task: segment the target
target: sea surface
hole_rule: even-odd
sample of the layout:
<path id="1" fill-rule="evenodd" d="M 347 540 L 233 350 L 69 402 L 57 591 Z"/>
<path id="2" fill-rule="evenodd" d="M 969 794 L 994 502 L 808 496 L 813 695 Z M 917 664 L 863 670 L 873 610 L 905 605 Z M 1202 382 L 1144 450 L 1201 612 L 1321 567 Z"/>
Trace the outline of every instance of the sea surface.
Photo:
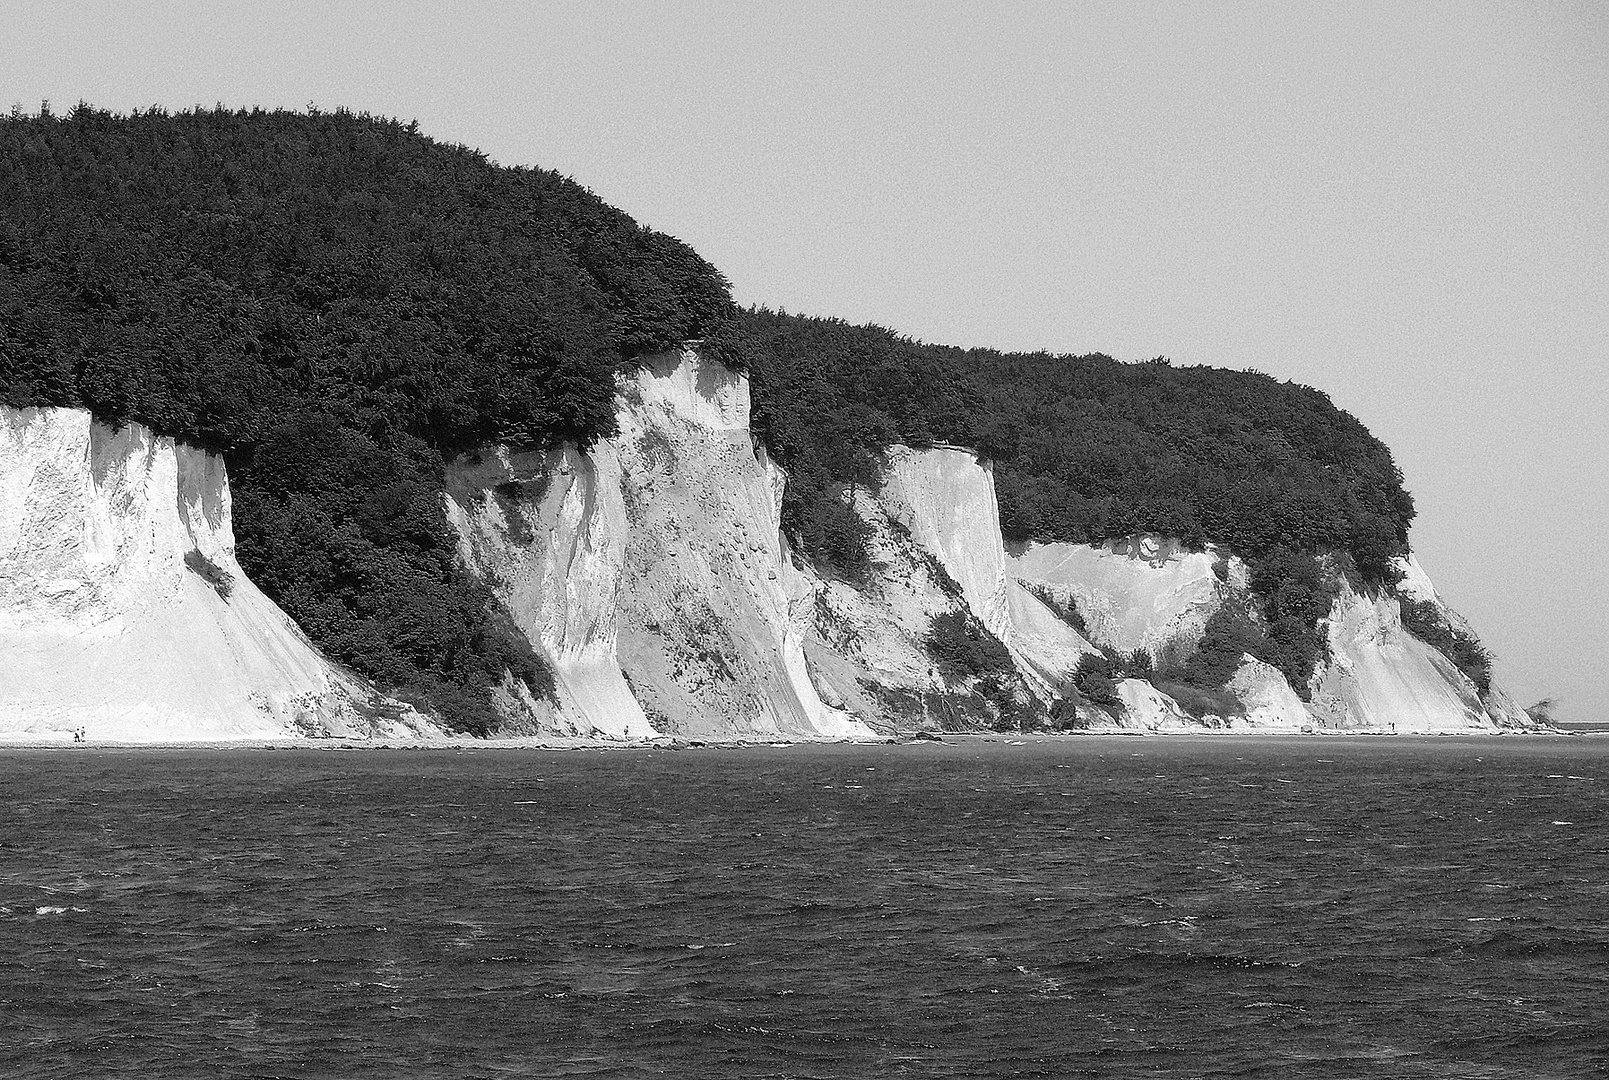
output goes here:
<path id="1" fill-rule="evenodd" d="M 1598 1077 L 1609 1075 L 1609 739 L 1251 739 L 1219 737 L 585 752 L 482 750 L 0 751 L 0 1077 Z"/>

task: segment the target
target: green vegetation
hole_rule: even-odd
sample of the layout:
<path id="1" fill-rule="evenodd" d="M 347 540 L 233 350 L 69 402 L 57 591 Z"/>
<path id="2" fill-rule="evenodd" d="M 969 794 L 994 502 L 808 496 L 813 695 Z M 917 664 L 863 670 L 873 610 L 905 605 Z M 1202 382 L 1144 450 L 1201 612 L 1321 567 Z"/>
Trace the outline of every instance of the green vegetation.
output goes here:
<path id="1" fill-rule="evenodd" d="M 228 601 L 232 593 L 234 582 L 233 575 L 219 567 L 196 548 L 184 553 L 183 560 L 186 566 L 200 577 L 214 590 L 221 599 Z"/>
<path id="2" fill-rule="evenodd" d="M 1449 623 L 1436 603 L 1398 593 L 1397 597 L 1401 608 L 1401 620 L 1405 629 L 1441 652 L 1484 694 L 1490 690 L 1492 658 L 1489 652 L 1469 633 Z"/>
<path id="3" fill-rule="evenodd" d="M 1238 670 L 1245 654 L 1258 655 L 1267 651 L 1267 636 L 1235 602 L 1225 602 L 1209 618 L 1200 641 L 1195 650 L 1180 664 L 1164 665 L 1162 678 L 1207 690 L 1222 690 Z"/>
<path id="4" fill-rule="evenodd" d="M 1063 622 L 1072 628 L 1082 637 L 1088 640 L 1090 633 L 1086 622 L 1078 608 L 1076 598 L 1070 595 L 1063 601 L 1049 588 L 1041 584 L 1023 583 L 1026 590 L 1043 604 Z"/>
<path id="5" fill-rule="evenodd" d="M 970 698 L 968 706 L 996 730 L 1025 731 L 1042 723 L 1042 718 L 1019 697 L 1020 679 L 1009 650 L 971 613 L 963 610 L 938 615 L 932 619 L 925 643 L 927 651 L 947 683 Z"/>
<path id="6" fill-rule="evenodd" d="M 1104 652 L 1087 654 L 1081 657 L 1073 678 L 1073 686 L 1083 699 L 1095 705 L 1110 709 L 1122 709 L 1122 700 L 1117 691 L 1118 682 L 1127 676 L 1124 670 L 1122 661 L 1113 654 Z"/>
<path id="7" fill-rule="evenodd" d="M 956 682 L 969 678 L 1012 673 L 1015 669 L 1009 650 L 972 615 L 964 610 L 934 616 L 926 641 L 927 650 L 946 680 Z"/>
<path id="8" fill-rule="evenodd" d="M 497 167 L 475 151 L 434 143 L 410 125 L 343 112 L 149 111 L 121 118 L 80 105 L 70 115 L 0 118 L 0 404 L 82 406 L 113 425 L 134 421 L 225 455 L 235 495 L 240 564 L 334 658 L 433 709 L 462 730 L 485 731 L 495 723 L 489 693 L 509 670 L 540 695 L 550 684 L 537 659 L 483 586 L 460 566 L 440 496 L 444 456 L 500 438 L 526 447 L 591 441 L 614 430 L 613 375 L 638 356 L 721 331 L 734 316 L 725 279 L 681 242 L 643 228 L 568 179 L 543 170 Z"/>
<path id="9" fill-rule="evenodd" d="M 1172 682 L 1164 678 L 1159 678 L 1153 681 L 1157 689 L 1171 698 L 1188 714 L 1198 720 L 1212 715 L 1224 720 L 1246 716 L 1246 706 L 1234 694 L 1222 689 L 1205 689 L 1196 685 Z"/>
<path id="10" fill-rule="evenodd" d="M 940 442 L 975 447 L 994 463 L 1006 537 L 1094 542 L 1151 530 L 1197 545 L 1215 541 L 1246 557 L 1286 549 L 1302 551 L 1348 550 L 1366 577 L 1386 578 L 1390 558 L 1403 551 L 1414 508 L 1388 450 L 1357 421 L 1316 390 L 1253 373 L 1210 368 L 1175 368 L 1163 361 L 1125 365 L 1103 355 L 1014 354 L 922 344 L 880 328 L 754 309 L 742 318 L 751 348 L 744 354 L 756 386 L 757 420 L 779 460 L 830 485 L 865 483 L 876 476 L 882 455 L 893 441 L 921 447 Z M 797 497 L 803 500 L 817 484 L 806 484 Z"/>

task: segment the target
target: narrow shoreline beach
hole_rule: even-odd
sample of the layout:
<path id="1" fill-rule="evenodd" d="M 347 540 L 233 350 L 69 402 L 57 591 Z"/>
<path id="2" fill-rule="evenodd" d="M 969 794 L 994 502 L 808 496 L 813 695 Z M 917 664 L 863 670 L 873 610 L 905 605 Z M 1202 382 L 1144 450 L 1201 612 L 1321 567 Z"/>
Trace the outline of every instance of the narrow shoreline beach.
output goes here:
<path id="1" fill-rule="evenodd" d="M 1609 736 L 1607 728 L 1551 731 L 1408 733 L 1374 731 L 1256 732 L 1178 732 L 1104 731 L 1072 733 L 944 733 L 936 738 L 907 735 L 874 739 L 795 739 L 781 738 L 687 739 L 671 736 L 648 739 L 604 739 L 556 736 L 533 736 L 497 739 L 458 738 L 433 740 L 324 738 L 256 738 L 168 741 L 87 740 L 75 743 L 65 731 L 60 737 L 0 735 L 0 750 L 60 750 L 265 751 L 290 750 L 363 751 L 580 751 L 647 750 L 680 751 L 753 749 L 758 747 L 927 745 L 976 743 L 1004 745 L 1045 744 L 1075 745 L 1100 740 L 1183 741 L 1187 740 L 1265 742 L 1274 740 L 1335 741 L 1490 742 L 1496 740 L 1552 740 Z"/>

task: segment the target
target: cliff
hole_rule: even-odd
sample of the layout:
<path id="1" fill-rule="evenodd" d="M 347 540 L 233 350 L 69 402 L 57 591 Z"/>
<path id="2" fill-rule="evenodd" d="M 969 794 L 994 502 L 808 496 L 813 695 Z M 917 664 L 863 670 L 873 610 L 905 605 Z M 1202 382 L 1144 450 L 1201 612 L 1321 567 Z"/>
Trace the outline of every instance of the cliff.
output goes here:
<path id="1" fill-rule="evenodd" d="M 1245 588 L 1245 569 L 1238 559 L 1226 559 L 1221 581 L 1215 568 L 1220 561 L 1216 551 L 1190 552 L 1171 540 L 1153 535 L 1138 535 L 1099 546 L 1065 543 L 1032 543 L 1020 546 L 1009 559 L 1011 577 L 1079 611 L 1093 642 L 1124 653 L 1144 650 L 1160 661 L 1172 647 L 1194 645 L 1230 587 Z"/>
<path id="2" fill-rule="evenodd" d="M 1141 535 L 1098 546 L 1057 543 L 1005 547 L 991 466 L 963 448 L 892 448 L 882 484 L 849 492 L 852 506 L 867 528 L 870 570 L 863 580 L 841 580 L 794 556 L 778 525 L 786 476 L 750 432 L 748 381 L 688 350 L 657 357 L 618 386 L 619 433 L 590 447 L 522 454 L 494 446 L 448 467 L 449 517 L 459 531 L 465 560 L 490 582 L 557 675 L 557 711 L 526 717 L 543 730 L 614 736 L 656 733 L 698 737 L 842 738 L 923 727 L 960 729 L 1043 718 L 1076 698 L 1069 688 L 1081 658 L 1104 649 L 1146 652 L 1159 663 L 1195 649 L 1212 614 L 1225 602 L 1246 603 L 1250 588 L 1245 564 L 1212 550 L 1194 553 L 1161 536 Z M 1450 661 L 1394 623 L 1395 599 L 1360 597 L 1343 584 L 1327 626 L 1331 651 L 1303 701 L 1277 670 L 1247 655 L 1217 699 L 1230 707 L 1192 712 L 1148 681 L 1121 679 L 1113 706 L 1078 705 L 1076 727 L 1150 731 L 1486 731 L 1513 725 L 1513 716 L 1482 700 Z M 931 640 L 936 621 L 965 616 L 1003 647 L 1004 667 L 971 672 L 945 671 Z M 1416 563 L 1404 563 L 1412 583 L 1424 578 Z M 1080 612 L 1087 637 L 1065 615 Z"/>
<path id="3" fill-rule="evenodd" d="M 463 734 L 558 732 L 626 738 L 652 730 L 749 738 L 842 735 L 923 725 L 1165 728 L 1176 721 L 1209 727 L 1399 729 L 1404 711 L 1438 730 L 1527 722 L 1489 681 L 1489 662 L 1469 630 L 1426 595 L 1391 587 L 1415 511 L 1389 449 L 1320 391 L 1249 371 L 926 344 L 892 330 L 737 306 L 721 273 L 675 238 L 648 230 L 567 178 L 537 168 L 505 168 L 399 123 L 351 114 L 210 110 L 119 116 L 81 106 L 69 116 L 0 117 L 0 407 L 81 409 L 122 429 L 134 422 L 193 446 L 227 448 L 246 564 L 309 637 L 266 652 L 305 655 L 308 642 Z M 104 580 L 106 600 L 64 614 L 39 599 L 101 580 L 76 565 L 9 590 L 11 685 L 57 624 L 128 622 L 167 586 L 131 547 L 131 589 Z M 327 731 L 346 724 L 333 704 L 303 714 L 284 702 L 341 684 L 337 675 L 290 679 L 247 648 L 243 684 L 268 686 L 260 714 Z M 195 527 L 160 549 L 213 591 L 238 569 Z M 177 603 L 186 628 L 211 615 L 203 596 Z M 8 472 L 31 477 L 33 447 L 15 443 Z M 1351 575 L 1352 595 L 1327 582 L 1320 560 Z M 270 220 L 274 228 L 195 228 L 193 224 Z M 729 371 L 683 349 L 687 341 L 737 366 Z M 142 700 L 171 692 L 171 671 Z"/>
<path id="4" fill-rule="evenodd" d="M 1533 724 L 1499 687 L 1484 694 L 1441 652 L 1414 636 L 1402 625 L 1400 601 L 1388 595 L 1360 596 L 1343 577 L 1327 626 L 1328 659 L 1313 672 L 1311 709 L 1327 727 L 1431 733 L 1530 728 Z M 1447 621 L 1472 634 L 1466 621 L 1445 606 L 1414 557 L 1398 560 L 1403 579 L 1397 591 L 1433 603 Z"/>
<path id="5" fill-rule="evenodd" d="M 804 642 L 815 585 L 794 568 L 779 527 L 782 474 L 757 448 L 749 430 L 748 381 L 688 351 L 659 356 L 619 385 L 618 433 L 583 452 L 573 447 L 536 454 L 512 454 L 499 447 L 448 465 L 449 518 L 460 531 L 464 559 L 487 579 L 556 675 L 558 715 L 529 717 L 541 727 L 580 734 L 641 737 L 657 733 L 750 738 L 870 736 L 870 730 L 823 701 L 807 671 Z"/>
<path id="6" fill-rule="evenodd" d="M 1221 605 L 1249 603 L 1248 573 L 1240 560 L 1144 534 L 1101 545 L 1003 543 L 992 467 L 961 447 L 892 448 L 882 484 L 847 493 L 868 533 L 869 572 L 849 581 L 796 558 L 779 526 L 786 475 L 751 433 L 749 380 L 686 349 L 657 356 L 617 382 L 617 433 L 588 446 L 529 451 L 496 443 L 446 464 L 445 505 L 465 565 L 485 580 L 555 676 L 551 702 L 511 687 L 501 698 L 506 734 L 547 733 L 603 738 L 857 739 L 909 729 L 1033 725 L 1059 715 L 1063 726 L 1131 731 L 1496 731 L 1529 725 L 1499 690 L 1482 695 L 1445 656 L 1404 629 L 1396 598 L 1358 593 L 1342 576 L 1325 630 L 1328 649 L 1303 700 L 1275 669 L 1246 655 L 1223 691 L 1186 700 L 1139 678 L 1117 678 L 1109 705 L 1085 701 L 1073 688 L 1081 659 L 1104 650 L 1146 654 L 1159 666 L 1191 653 Z M 229 486 L 219 459 L 132 425 L 115 432 L 76 409 L 5 410 L 0 451 L 0 733 L 37 735 L 83 727 L 99 739 L 230 739 L 292 734 L 364 736 L 438 732 L 323 658 L 234 562 Z M 1456 625 L 1415 560 L 1402 562 L 1403 594 L 1431 601 Z M 944 623 L 978 647 L 970 665 L 946 657 L 935 635 Z"/>
<path id="7" fill-rule="evenodd" d="M 99 740 L 198 740 L 320 735 L 403 736 L 435 730 L 323 659 L 293 623 L 244 575 L 235 560 L 229 487 L 221 460 L 132 424 L 114 432 L 79 409 L 0 409 L 0 735 L 67 739 L 73 729 Z"/>

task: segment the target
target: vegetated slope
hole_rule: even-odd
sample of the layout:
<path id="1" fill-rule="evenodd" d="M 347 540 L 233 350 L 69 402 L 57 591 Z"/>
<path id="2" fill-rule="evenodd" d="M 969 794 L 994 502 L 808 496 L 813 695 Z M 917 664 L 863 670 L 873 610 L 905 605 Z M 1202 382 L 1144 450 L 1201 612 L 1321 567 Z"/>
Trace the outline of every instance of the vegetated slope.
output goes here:
<path id="1" fill-rule="evenodd" d="M 570 438 L 584 445 L 613 430 L 614 372 L 635 357 L 708 334 L 732 316 L 727 282 L 683 243 L 641 227 L 573 182 L 545 170 L 497 167 L 476 152 L 431 141 L 410 125 L 353 114 L 210 110 L 116 116 L 81 105 L 69 115 L 0 118 L 0 404 L 84 406 L 111 424 L 135 421 L 225 455 L 234 489 L 240 564 L 330 655 L 388 686 L 429 702 L 462 729 L 481 731 L 494 722 L 488 695 L 507 669 L 541 693 L 548 675 L 483 585 L 460 566 L 441 503 L 442 455 L 495 440 L 545 447 Z"/>
<path id="2" fill-rule="evenodd" d="M 756 388 L 756 424 L 793 479 L 783 517 L 806 552 L 852 576 L 864 571 L 861 527 L 842 496 L 846 486 L 875 478 L 883 450 L 895 440 L 920 447 L 941 441 L 974 447 L 994 462 L 1003 528 L 1008 538 L 1096 542 L 1144 531 L 1224 545 L 1250 562 L 1267 627 L 1227 615 L 1210 626 L 1201 663 L 1171 676 L 1222 685 L 1245 649 L 1279 667 L 1301 691 L 1322 649 L 1315 622 L 1328 612 L 1330 597 L 1314 553 L 1343 552 L 1364 580 L 1391 583 L 1391 558 L 1403 552 L 1414 507 L 1388 449 L 1319 391 L 1252 372 L 1173 367 L 1164 360 L 1124 365 L 1105 355 L 1015 354 L 923 344 L 878 327 L 753 309 L 743 316 L 744 350 Z"/>

